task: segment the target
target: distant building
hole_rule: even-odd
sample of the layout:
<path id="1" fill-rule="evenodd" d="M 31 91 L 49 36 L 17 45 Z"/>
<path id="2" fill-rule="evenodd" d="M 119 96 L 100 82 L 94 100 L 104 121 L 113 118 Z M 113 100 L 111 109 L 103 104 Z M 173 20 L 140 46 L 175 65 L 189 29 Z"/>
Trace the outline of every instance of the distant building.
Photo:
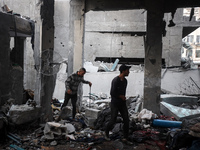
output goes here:
<path id="1" fill-rule="evenodd" d="M 183 48 L 184 50 L 182 54 L 182 57 L 186 57 L 188 56 L 193 60 L 194 64 L 196 64 L 200 65 L 200 27 L 198 28 L 194 31 L 189 34 L 183 38 L 183 42 L 189 45 L 192 49 L 192 51 L 189 50 L 191 49 Z M 194 9 L 194 15 L 193 20 L 196 21 L 200 21 L 200 9 L 199 7 Z M 189 17 L 190 15 L 191 8 L 187 8 L 183 10 L 184 14 L 182 15 Z M 189 54 L 190 53 L 192 54 Z"/>

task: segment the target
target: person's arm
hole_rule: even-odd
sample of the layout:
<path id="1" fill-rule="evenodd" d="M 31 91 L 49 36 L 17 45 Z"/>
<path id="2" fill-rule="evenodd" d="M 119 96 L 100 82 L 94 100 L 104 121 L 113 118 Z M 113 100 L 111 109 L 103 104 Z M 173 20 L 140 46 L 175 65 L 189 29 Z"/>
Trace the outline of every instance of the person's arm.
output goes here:
<path id="1" fill-rule="evenodd" d="M 123 90 L 125 91 L 123 93 L 125 94 L 121 94 L 119 97 L 124 101 L 126 100 L 126 96 L 125 96 L 127 84 L 127 80 L 125 78 L 124 80 L 125 84 L 124 82 L 125 86 L 125 88 Z"/>
<path id="2" fill-rule="evenodd" d="M 84 79 L 83 77 L 81 82 L 85 84 L 89 84 L 89 86 L 92 86 L 92 83 L 89 81 L 84 80 Z"/>

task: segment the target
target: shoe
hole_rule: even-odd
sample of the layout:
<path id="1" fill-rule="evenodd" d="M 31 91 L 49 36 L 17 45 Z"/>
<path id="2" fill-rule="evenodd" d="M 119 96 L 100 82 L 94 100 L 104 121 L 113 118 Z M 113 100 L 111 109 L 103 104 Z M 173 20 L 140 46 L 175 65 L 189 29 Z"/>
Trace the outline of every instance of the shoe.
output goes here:
<path id="1" fill-rule="evenodd" d="M 108 141 L 112 140 L 107 136 L 105 136 L 105 140 Z"/>
<path id="2" fill-rule="evenodd" d="M 110 141 L 111 139 L 109 137 L 109 132 L 106 132 L 105 130 L 105 140 Z"/>
<path id="3" fill-rule="evenodd" d="M 125 143 L 127 145 L 133 145 L 133 143 L 124 138 L 123 137 L 122 142 Z"/>

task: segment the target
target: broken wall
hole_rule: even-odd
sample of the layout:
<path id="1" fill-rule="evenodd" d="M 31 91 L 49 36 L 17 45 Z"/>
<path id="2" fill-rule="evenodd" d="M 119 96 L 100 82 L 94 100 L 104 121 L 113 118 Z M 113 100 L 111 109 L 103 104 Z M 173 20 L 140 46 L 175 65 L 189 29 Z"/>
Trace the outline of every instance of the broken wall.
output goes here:
<path id="1" fill-rule="evenodd" d="M 55 51 L 59 53 L 64 59 L 68 58 L 68 54 L 70 51 L 68 47 L 68 43 L 69 23 L 69 0 L 55 0 L 55 13 L 54 17 L 55 23 L 55 42 L 54 40 L 55 47 Z M 35 69 L 35 64 L 38 65 L 40 59 L 37 58 L 35 63 L 34 56 L 38 57 L 39 56 L 36 52 L 36 55 L 34 51 L 32 48 L 31 41 L 31 37 L 27 37 L 25 41 L 24 58 L 24 87 L 25 89 L 29 89 L 36 90 L 35 87 L 36 82 L 35 81 L 37 77 L 37 72 Z M 40 20 L 40 8 L 42 1 L 38 0 L 37 1 L 27 0 L 26 1 L 22 0 L 4 0 L 4 2 L 13 12 L 29 17 L 33 20 Z M 35 24 L 36 32 L 40 31 L 41 26 L 40 22 L 36 22 Z M 36 42 L 35 42 L 37 50 L 35 51 L 41 51 L 37 49 L 39 48 L 41 43 L 37 41 L 41 39 L 37 37 Z M 41 33 L 36 33 L 39 34 Z"/>
<path id="2" fill-rule="evenodd" d="M 94 62 L 96 57 L 114 57 L 137 58 L 144 58 L 144 42 L 143 37 L 146 33 L 146 14 L 145 10 L 124 10 L 122 11 L 106 11 L 102 12 L 102 11 L 95 12 L 91 11 L 87 13 L 86 12 L 85 31 L 84 56 L 85 60 L 88 61 Z M 164 17 L 166 21 L 166 28 L 167 32 L 166 37 L 163 37 L 163 54 L 162 56 L 165 60 L 167 66 L 180 66 L 181 60 L 182 33 L 182 26 L 178 24 L 182 23 L 183 9 L 177 9 L 174 17 L 174 21 L 177 25 L 174 27 L 168 27 L 169 21 L 171 18 L 171 13 L 166 13 Z"/>
<path id="3" fill-rule="evenodd" d="M 35 85 L 36 71 L 34 68 L 35 62 L 33 58 L 34 50 L 33 52 L 31 41 L 31 37 L 27 37 L 25 40 L 24 46 L 24 88 L 26 89 L 30 89 L 34 90 L 35 89 Z M 4 0 L 4 2 L 12 11 L 13 9 L 13 13 L 19 14 L 23 16 L 29 17 L 30 19 L 35 20 L 35 14 L 37 10 L 36 7 L 36 3 L 38 2 L 29 0 L 28 1 L 18 0 Z"/>
<path id="4" fill-rule="evenodd" d="M 182 35 L 183 29 L 182 25 L 183 21 L 183 9 L 179 9 L 181 8 L 177 9 L 173 20 L 176 25 L 172 27 L 168 27 L 169 21 L 170 20 L 172 19 L 171 14 L 172 13 L 165 13 L 164 18 L 166 21 L 166 30 L 167 32 L 165 37 L 163 37 L 163 49 L 162 58 L 165 58 L 166 65 L 167 67 L 172 66 L 180 66 L 181 64 L 181 57 L 182 39 Z"/>
<path id="5" fill-rule="evenodd" d="M 63 58 L 63 59 L 67 59 L 70 52 L 69 45 L 69 11 L 69 0 L 55 0 L 55 13 L 54 17 L 55 33 L 54 46 L 54 50 L 60 54 Z"/>
<path id="6" fill-rule="evenodd" d="M 199 77 L 200 73 L 200 70 L 185 70 L 173 69 L 169 69 L 167 70 L 162 70 L 161 89 L 162 89 L 171 93 L 176 94 L 200 94 L 200 81 Z M 111 82 L 114 77 L 120 74 L 117 70 L 116 72 L 108 72 L 90 73 L 86 73 L 84 77 L 87 80 L 91 81 L 93 85 L 92 84 L 91 92 L 94 93 L 102 93 L 100 92 L 107 94 L 107 96 L 110 96 L 110 92 Z M 127 91 L 127 96 L 143 95 L 143 91 L 144 73 L 143 71 L 138 71 L 134 70 L 136 71 L 130 71 L 130 73 L 128 77 L 127 78 L 128 82 Z M 89 93 L 89 89 L 88 85 L 83 84 L 83 95 L 88 97 Z"/>
<path id="7" fill-rule="evenodd" d="M 146 14 L 145 10 L 124 10 L 122 11 L 101 11 L 95 12 L 91 11 L 87 13 L 86 12 L 85 31 L 84 56 L 85 60 L 90 61 L 94 61 L 96 57 L 115 57 L 138 58 L 144 58 L 144 45 L 143 36 L 139 36 L 137 34 L 144 35 L 146 31 Z"/>
<path id="8" fill-rule="evenodd" d="M 12 21 L 11 22 L 11 17 L 8 17 L 6 14 L 0 13 L 0 19 L 1 17 L 0 26 L 0 80 L 0 106 L 2 106 L 10 97 L 11 85 L 11 81 L 10 68 L 11 70 L 10 63 L 10 46 L 9 48 L 10 43 L 9 26 L 11 25 Z"/>

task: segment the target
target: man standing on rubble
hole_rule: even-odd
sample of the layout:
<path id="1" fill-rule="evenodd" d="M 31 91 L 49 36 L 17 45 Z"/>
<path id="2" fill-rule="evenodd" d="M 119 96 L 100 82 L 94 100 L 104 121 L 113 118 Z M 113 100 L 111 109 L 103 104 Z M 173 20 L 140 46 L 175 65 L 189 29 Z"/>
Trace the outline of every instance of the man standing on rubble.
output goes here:
<path id="1" fill-rule="evenodd" d="M 92 86 L 92 83 L 88 81 L 84 80 L 84 77 L 83 79 L 85 72 L 86 74 L 86 70 L 85 68 L 81 68 L 80 70 L 73 74 L 69 76 L 65 82 L 65 86 L 66 88 L 64 102 L 62 106 L 61 105 L 61 109 L 67 105 L 69 100 L 71 99 L 71 101 L 73 109 L 72 114 L 72 118 L 75 119 L 76 111 L 77 94 L 79 84 L 82 82 L 82 83 L 89 84 L 89 86 Z"/>
<path id="2" fill-rule="evenodd" d="M 123 126 L 124 138 L 121 140 L 125 143 L 130 145 L 133 143 L 129 141 L 128 142 L 129 128 L 129 121 L 128 110 L 126 104 L 126 94 L 127 80 L 125 77 L 129 75 L 129 72 L 130 66 L 127 66 L 123 64 L 124 65 L 121 65 L 119 69 L 120 73 L 120 75 L 119 75 L 112 80 L 110 93 L 111 95 L 111 118 L 106 128 L 105 133 L 106 134 L 105 138 L 106 140 L 110 140 L 109 136 L 109 132 L 113 127 L 114 123 L 115 124 L 118 114 L 119 111 L 121 115 L 122 116 L 124 125 Z"/>

